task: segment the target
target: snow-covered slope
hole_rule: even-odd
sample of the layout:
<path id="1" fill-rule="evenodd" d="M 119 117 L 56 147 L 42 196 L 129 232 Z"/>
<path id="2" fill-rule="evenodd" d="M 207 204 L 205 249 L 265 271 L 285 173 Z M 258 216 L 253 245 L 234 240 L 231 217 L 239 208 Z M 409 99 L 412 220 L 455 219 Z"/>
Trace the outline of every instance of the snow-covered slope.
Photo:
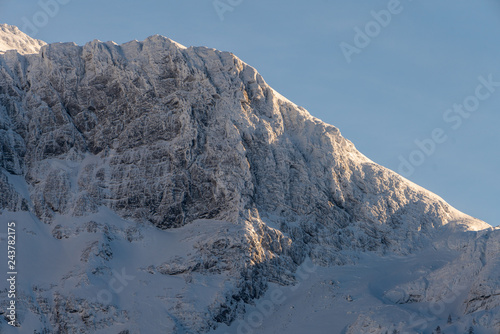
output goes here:
<path id="1" fill-rule="evenodd" d="M 404 313 L 414 303 L 430 303 L 458 285 L 456 277 L 462 275 L 465 287 L 455 303 L 468 306 L 454 310 L 464 327 L 475 321 L 476 330 L 493 331 L 499 323 L 497 266 L 499 234 L 487 224 L 455 210 L 437 196 L 367 159 L 333 126 L 320 121 L 273 90 L 255 70 L 230 53 L 202 47 L 185 47 L 157 34 L 141 42 L 133 41 L 122 45 L 93 41 L 82 47 L 71 43 L 44 45 L 37 54 L 6 53 L 0 56 L 0 198 L 2 227 L 9 221 L 17 222 L 19 238 L 19 321 L 23 331 L 54 333 L 197 333 L 226 329 L 233 333 L 258 298 L 264 305 L 273 286 L 291 289 L 303 280 L 300 269 L 310 263 L 321 267 L 319 280 L 309 288 L 297 288 L 294 297 L 306 304 L 322 294 L 324 279 L 338 272 L 340 285 L 324 286 L 324 292 L 342 296 L 351 306 L 323 299 L 321 306 L 324 318 L 333 317 L 345 333 L 382 333 L 390 329 L 403 329 L 405 324 L 395 321 L 395 314 Z M 279 331 L 279 324 L 258 324 L 250 329 Z M 357 286 L 350 284 L 358 270 L 363 274 Z M 287 320 L 282 307 L 273 319 Z M 1 332 L 16 331 L 1 321 Z M 7 301 L 5 289 L 0 291 L 2 307 Z M 382 282 L 384 273 L 392 272 L 393 279 Z M 305 319 L 301 326 L 313 324 Z M 415 265 L 417 274 L 409 273 Z"/>
<path id="2" fill-rule="evenodd" d="M 45 42 L 32 38 L 19 30 L 17 27 L 10 25 L 4 24 L 0 24 L 0 54 L 6 51 L 11 50 L 15 50 L 21 54 L 27 54 L 38 53 L 41 47 L 46 44 Z"/>

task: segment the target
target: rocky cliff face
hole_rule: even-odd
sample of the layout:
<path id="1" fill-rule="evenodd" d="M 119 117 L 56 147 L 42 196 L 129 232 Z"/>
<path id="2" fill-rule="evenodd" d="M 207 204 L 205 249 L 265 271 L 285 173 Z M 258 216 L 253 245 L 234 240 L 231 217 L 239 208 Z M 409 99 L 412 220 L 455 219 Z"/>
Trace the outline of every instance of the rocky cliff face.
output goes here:
<path id="1" fill-rule="evenodd" d="M 444 226 L 453 226 L 456 232 L 486 229 L 489 225 L 461 213 L 436 196 L 364 157 L 336 128 L 317 119 L 273 90 L 255 70 L 230 53 L 202 47 L 184 47 L 162 36 L 153 36 L 142 42 L 133 41 L 122 45 L 93 41 L 82 47 L 71 43 L 43 45 L 38 53 L 24 55 L 11 50 L 0 56 L 0 204 L 3 211 L 24 216 L 29 211 L 52 234 L 50 243 L 82 238 L 80 222 L 87 224 L 94 217 L 96 240 L 76 248 L 79 286 L 92 284 L 95 276 L 111 274 L 116 265 L 110 255 L 118 251 L 120 243 L 140 244 L 145 241 L 138 237 L 144 228 L 152 235 L 166 231 L 204 231 L 205 237 L 189 243 L 193 248 L 180 255 L 161 254 L 157 264 L 143 262 L 143 269 L 150 275 L 185 277 L 185 292 L 193 284 L 192 275 L 214 275 L 227 281 L 227 286 L 203 302 L 193 300 L 180 304 L 169 299 L 164 302 L 172 317 L 171 331 L 201 332 L 236 319 L 246 304 L 262 295 L 269 282 L 292 285 L 296 268 L 308 257 L 321 266 L 356 262 L 356 252 L 406 255 L 431 245 Z M 75 320 L 68 315 L 102 307 L 97 302 L 83 310 L 60 309 L 60 298 L 68 298 L 83 307 L 80 298 L 60 292 L 60 280 L 44 293 L 46 312 L 59 315 L 46 321 L 47 331 L 64 325 L 69 333 L 78 330 L 92 332 L 91 326 L 80 317 Z M 110 322 L 133 323 L 126 309 L 115 309 Z M 131 232 L 117 222 L 120 218 L 135 224 Z M 114 218 L 108 220 L 103 212 L 113 212 Z M 33 299 L 24 301 L 33 308 Z M 186 318 L 189 313 L 197 315 L 194 319 Z"/>

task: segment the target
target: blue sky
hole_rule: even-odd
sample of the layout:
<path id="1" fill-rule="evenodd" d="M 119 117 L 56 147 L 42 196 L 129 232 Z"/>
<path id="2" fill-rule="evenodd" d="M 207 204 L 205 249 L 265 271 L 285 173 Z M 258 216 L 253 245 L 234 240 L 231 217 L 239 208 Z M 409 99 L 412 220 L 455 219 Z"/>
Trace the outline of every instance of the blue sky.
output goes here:
<path id="1" fill-rule="evenodd" d="M 467 1 L 463 0 L 400 0 L 376 0 L 351 2 L 334 0 L 287 1 L 241 0 L 141 0 L 22 0 L 0 0 L 0 22 L 16 25 L 46 42 L 73 41 L 81 45 L 93 39 L 122 43 L 134 39 L 141 40 L 152 34 L 161 34 L 187 46 L 202 45 L 233 52 L 243 60 L 258 69 L 270 85 L 289 99 L 306 108 L 315 116 L 338 127 L 345 137 L 353 141 L 359 150 L 376 162 L 401 173 L 401 158 L 412 164 L 412 171 L 404 176 L 435 193 L 460 210 L 494 225 L 500 225 L 498 202 L 500 191 L 500 156 L 498 148 L 500 144 L 500 86 L 491 93 L 461 119 L 460 127 L 453 129 L 454 122 L 446 122 L 443 117 L 453 105 L 473 101 L 482 79 L 500 83 L 500 3 L 496 0 Z M 355 47 L 356 27 L 366 34 L 365 28 L 370 28 L 369 45 L 358 47 L 348 63 L 340 45 L 346 43 Z M 382 10 L 390 12 L 391 21 L 377 24 L 372 11 L 380 14 Z M 438 143 L 431 137 L 434 129 L 441 129 L 446 141 Z M 416 144 L 416 140 L 429 144 L 427 153 Z M 488 92 L 483 85 L 479 92 Z"/>

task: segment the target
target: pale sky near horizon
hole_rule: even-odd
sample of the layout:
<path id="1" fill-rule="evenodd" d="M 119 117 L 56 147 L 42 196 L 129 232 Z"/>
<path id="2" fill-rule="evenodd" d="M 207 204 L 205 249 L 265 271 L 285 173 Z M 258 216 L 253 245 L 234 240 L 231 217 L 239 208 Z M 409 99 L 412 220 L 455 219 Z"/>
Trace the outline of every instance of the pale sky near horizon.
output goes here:
<path id="1" fill-rule="evenodd" d="M 344 136 L 353 142 L 361 152 L 376 162 L 398 172 L 408 172 L 408 166 L 402 169 L 401 158 L 412 164 L 411 173 L 402 173 L 410 180 L 436 193 L 458 209 L 493 225 L 500 225 L 500 178 L 497 173 L 500 169 L 500 133 L 497 129 L 500 122 L 500 5 L 497 0 L 479 0 L 474 2 L 462 0 L 377 0 L 350 2 L 335 0 L 288 1 L 240 0 L 142 0 L 23 0 L 0 0 L 0 22 L 16 25 L 34 37 L 50 42 L 73 41 L 81 45 L 94 39 L 122 43 L 134 39 L 141 40 L 153 34 L 161 34 L 187 46 L 205 46 L 232 52 L 259 71 L 272 87 L 294 102 L 304 107 L 313 115 L 339 128 Z M 341 43 L 351 51 L 349 63 L 340 47 Z M 426 144 L 421 149 L 415 141 Z"/>

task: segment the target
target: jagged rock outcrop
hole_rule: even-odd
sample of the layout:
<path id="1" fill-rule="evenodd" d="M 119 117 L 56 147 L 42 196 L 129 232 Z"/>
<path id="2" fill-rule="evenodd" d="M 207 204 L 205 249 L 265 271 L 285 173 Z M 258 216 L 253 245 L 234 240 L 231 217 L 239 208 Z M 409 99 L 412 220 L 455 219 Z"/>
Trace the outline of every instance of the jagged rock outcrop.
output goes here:
<path id="1" fill-rule="evenodd" d="M 44 47 L 38 55 L 4 57 L 2 67 L 3 114 L 6 124 L 16 124 L 6 129 L 1 165 L 10 173 L 24 175 L 31 186 L 34 209 L 39 217 L 49 221 L 55 214 L 84 214 L 104 205 L 127 217 L 149 221 L 162 228 L 178 227 L 201 217 L 236 221 L 252 208 L 289 219 L 302 216 L 332 233 L 359 223 L 368 240 L 377 239 L 374 249 L 380 247 L 385 235 L 403 225 L 414 238 L 451 221 L 462 219 L 473 224 L 482 224 L 457 213 L 441 200 L 362 156 L 334 127 L 323 123 L 281 97 L 268 86 L 257 72 L 231 54 L 204 48 L 185 48 L 161 36 L 154 36 L 141 43 L 135 41 L 122 45 L 94 41 L 82 47 L 72 44 L 54 44 Z M 63 166 L 55 160 L 65 161 Z"/>

